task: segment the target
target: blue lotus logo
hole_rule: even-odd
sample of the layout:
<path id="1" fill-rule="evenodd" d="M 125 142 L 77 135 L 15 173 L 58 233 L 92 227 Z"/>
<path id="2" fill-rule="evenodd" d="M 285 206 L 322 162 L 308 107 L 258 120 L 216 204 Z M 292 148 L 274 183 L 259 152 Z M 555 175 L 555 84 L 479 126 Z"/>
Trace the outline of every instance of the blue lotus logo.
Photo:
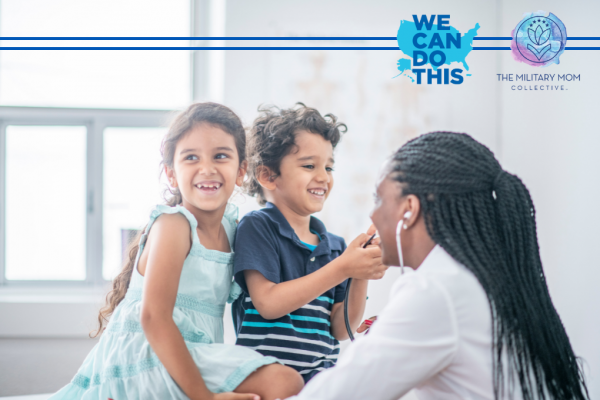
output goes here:
<path id="1" fill-rule="evenodd" d="M 550 28 L 547 28 L 547 22 L 544 22 L 544 25 L 546 25 L 546 29 L 544 30 L 541 25 L 537 25 L 535 31 L 528 27 L 528 35 L 531 41 L 537 46 L 535 47 L 530 44 L 526 47 L 540 60 L 547 51 L 550 50 L 551 46 L 549 43 L 542 48 L 538 47 L 543 45 L 549 41 L 550 33 Z"/>
<path id="2" fill-rule="evenodd" d="M 511 46 L 513 57 L 518 61 L 526 63 L 533 66 L 546 66 L 554 63 L 559 64 L 559 57 L 564 51 L 567 39 L 566 28 L 560 19 L 550 12 L 547 17 L 543 11 L 526 14 L 512 33 L 513 39 L 511 42 Z"/>

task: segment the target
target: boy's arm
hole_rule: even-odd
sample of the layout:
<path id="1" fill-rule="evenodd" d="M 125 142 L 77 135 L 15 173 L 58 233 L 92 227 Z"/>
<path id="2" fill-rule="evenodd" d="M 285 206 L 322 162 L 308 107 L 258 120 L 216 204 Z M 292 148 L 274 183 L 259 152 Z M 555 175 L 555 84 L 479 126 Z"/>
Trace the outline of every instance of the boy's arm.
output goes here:
<path id="1" fill-rule="evenodd" d="M 368 284 L 368 280 L 353 279 L 350 288 L 350 292 L 348 298 L 348 316 L 349 322 L 352 332 L 356 332 L 362 321 L 366 304 Z M 331 334 L 339 341 L 345 340 L 349 339 L 345 322 L 344 313 L 343 300 L 347 286 L 343 286 L 343 297 L 341 302 L 338 294 L 339 286 L 336 290 L 335 300 L 336 302 L 333 306 L 330 319 L 331 323 Z M 367 248 L 378 247 L 381 238 L 375 238 Z M 367 231 L 367 235 L 373 234 L 375 229 L 372 225 L 371 228 Z"/>
<path id="2" fill-rule="evenodd" d="M 350 288 L 348 303 L 348 313 L 349 321 L 352 332 L 356 332 L 356 330 L 362 321 L 366 304 L 367 291 L 368 285 L 368 280 L 353 279 Z M 331 314 L 331 333 L 333 337 L 339 341 L 341 341 L 349 339 L 345 323 L 343 301 L 334 303 Z"/>
<path id="3" fill-rule="evenodd" d="M 383 276 L 387 268 L 381 264 L 381 251 L 376 246 L 365 248 L 361 247 L 370 237 L 366 234 L 362 234 L 352 241 L 342 255 L 318 270 L 303 277 L 289 281 L 276 284 L 263 276 L 258 270 L 244 270 L 244 276 L 249 293 L 254 305 L 262 317 L 266 319 L 277 319 L 304 306 L 333 287 L 338 285 L 351 276 L 359 280 L 379 279 Z"/>

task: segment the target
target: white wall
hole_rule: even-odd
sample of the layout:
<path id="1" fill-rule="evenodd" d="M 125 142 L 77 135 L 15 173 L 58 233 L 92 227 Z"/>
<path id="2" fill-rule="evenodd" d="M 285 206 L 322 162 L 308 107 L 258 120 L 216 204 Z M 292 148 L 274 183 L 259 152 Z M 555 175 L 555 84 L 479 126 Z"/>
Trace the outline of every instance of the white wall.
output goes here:
<path id="1" fill-rule="evenodd" d="M 600 51 L 565 51 L 560 64 L 543 69 L 543 73 L 581 74 L 581 82 L 565 83 L 566 92 L 513 92 L 508 85 L 501 85 L 502 141 L 502 161 L 507 170 L 517 173 L 529 187 L 538 215 L 538 235 L 543 263 L 552 299 L 567 330 L 576 354 L 584 359 L 592 398 L 600 397 L 600 293 L 598 286 L 600 279 L 600 261 L 596 249 L 599 239 L 600 210 L 597 205 L 600 194 L 600 159 L 597 152 L 600 147 L 600 130 L 598 126 L 598 92 L 600 81 L 596 67 L 600 61 Z M 577 2 L 545 1 L 542 8 L 557 15 L 565 24 L 569 36 L 598 36 L 595 22 L 600 11 L 600 2 Z M 534 1 L 502 2 L 502 32 L 508 32 L 514 28 L 524 10 L 537 10 L 541 3 Z M 509 54 L 503 54 L 501 67 L 504 73 L 534 73 L 538 71 L 513 61 Z M 598 46 L 600 42 L 570 41 L 567 46 Z"/>
<path id="2" fill-rule="evenodd" d="M 106 289 L 99 290 L 67 288 L 4 288 L 0 293 L 0 396 L 22 395 L 55 392 L 72 379 L 83 360 L 97 341 L 88 337 L 89 333 L 95 329 L 99 309 L 106 294 Z"/>

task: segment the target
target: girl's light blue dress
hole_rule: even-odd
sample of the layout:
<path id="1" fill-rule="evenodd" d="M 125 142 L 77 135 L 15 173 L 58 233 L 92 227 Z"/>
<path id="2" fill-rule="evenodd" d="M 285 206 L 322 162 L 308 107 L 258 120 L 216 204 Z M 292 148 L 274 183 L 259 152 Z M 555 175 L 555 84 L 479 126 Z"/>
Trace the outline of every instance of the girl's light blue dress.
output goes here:
<path id="1" fill-rule="evenodd" d="M 192 242 L 191 250 L 183 265 L 173 317 L 200 372 L 209 390 L 216 393 L 232 391 L 250 374 L 261 366 L 277 362 L 274 357 L 266 357 L 246 347 L 223 344 L 223 317 L 226 301 L 231 302 L 241 294 L 241 288 L 232 281 L 233 254 L 207 249 L 200 244 L 196 230 L 197 222 L 193 215 L 182 206 L 170 207 L 159 204 L 151 214 L 149 224 L 140 242 L 139 258 L 149 231 L 157 217 L 162 214 L 182 213 L 188 220 L 191 226 Z M 142 292 L 144 277 L 139 274 L 136 261 L 128 290 L 124 299 L 115 310 L 100 340 L 92 350 L 71 382 L 50 399 L 119 400 L 149 399 L 189 399 L 170 376 L 152 349 L 143 332 L 140 322 Z M 236 227 L 237 207 L 229 203 L 222 221 L 230 243 L 233 242 Z"/>

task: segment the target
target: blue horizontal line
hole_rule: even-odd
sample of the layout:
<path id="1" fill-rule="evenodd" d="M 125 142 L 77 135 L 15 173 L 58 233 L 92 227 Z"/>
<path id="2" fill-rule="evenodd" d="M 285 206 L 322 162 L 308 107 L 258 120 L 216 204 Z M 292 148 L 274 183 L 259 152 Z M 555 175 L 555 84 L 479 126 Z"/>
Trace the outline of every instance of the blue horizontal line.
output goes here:
<path id="1" fill-rule="evenodd" d="M 278 322 L 270 323 L 254 322 L 244 321 L 241 326 L 258 327 L 264 327 L 268 328 L 277 327 L 291 329 L 301 333 L 306 333 L 311 334 L 315 333 L 321 335 L 331 338 L 333 338 L 329 332 L 322 330 L 316 329 L 298 328 L 291 324 L 284 323 Z"/>
<path id="2" fill-rule="evenodd" d="M 96 40 L 133 40 L 137 41 L 142 40 L 193 40 L 197 41 L 222 40 L 234 40 L 281 41 L 286 41 L 305 40 L 309 41 L 316 40 L 320 41 L 329 40 L 344 41 L 349 40 L 376 41 L 397 40 L 397 37 L 0 37 L 0 40 L 75 40 L 79 41 Z M 512 37 L 475 37 L 474 40 L 512 40 Z"/>
<path id="3" fill-rule="evenodd" d="M 12 47 L 8 47 L 2 46 L 0 50 L 399 50 L 398 46 L 394 47 L 303 47 L 299 46 L 295 47 L 210 47 L 199 47 L 189 46 L 167 47 L 94 47 Z"/>
<path id="4" fill-rule="evenodd" d="M 326 296 L 320 296 L 316 298 L 318 299 L 316 300 L 328 302 L 331 304 L 335 303 L 333 299 Z"/>
<path id="5" fill-rule="evenodd" d="M 304 47 L 300 46 L 290 47 L 203 47 L 184 46 L 172 47 L 116 47 L 42 47 L 32 47 L 0 47 L 0 50 L 401 50 L 397 47 L 324 47 Z M 510 47 L 474 47 L 473 50 L 510 50 Z"/>
<path id="6" fill-rule="evenodd" d="M 292 47 L 194 47 L 190 46 L 168 47 L 152 47 L 148 46 L 136 47 L 85 47 L 35 47 L 31 46 L 27 47 L 11 47 L 2 46 L 0 50 L 401 50 L 397 47 L 318 47 L 304 47 L 300 46 Z M 472 50 L 511 50 L 511 47 L 473 47 Z M 565 50 L 600 50 L 600 47 L 565 47 Z"/>
<path id="7" fill-rule="evenodd" d="M 327 320 L 322 318 L 306 316 L 291 314 L 287 314 L 288 317 L 293 320 L 305 321 L 312 322 L 316 322 L 325 324 L 330 325 L 330 322 Z M 255 309 L 246 309 L 244 314 L 260 315 L 260 313 Z"/>
<path id="8" fill-rule="evenodd" d="M 397 37 L 0 37 L 0 40 L 192 40 L 196 41 L 205 40 L 250 40 L 269 41 L 273 40 L 278 41 L 311 40 L 371 40 L 375 41 L 388 40 L 397 40 Z"/>
<path id="9" fill-rule="evenodd" d="M 474 37 L 473 40 L 512 40 L 512 37 Z M 567 40 L 600 40 L 600 37 L 567 37 Z"/>
<path id="10" fill-rule="evenodd" d="M 365 41 L 376 41 L 397 40 L 397 37 L 0 37 L 0 40 L 53 40 L 66 41 L 70 40 L 81 41 L 85 41 L 104 40 L 109 41 L 113 40 L 122 41 L 128 40 L 135 41 L 154 40 L 161 41 L 165 40 L 178 41 L 186 40 L 185 41 L 237 40 L 274 41 L 293 41 L 297 40 L 316 41 L 354 41 L 358 40 Z M 512 37 L 474 37 L 473 40 L 512 40 Z M 600 40 L 600 37 L 568 37 L 567 40 Z"/>

